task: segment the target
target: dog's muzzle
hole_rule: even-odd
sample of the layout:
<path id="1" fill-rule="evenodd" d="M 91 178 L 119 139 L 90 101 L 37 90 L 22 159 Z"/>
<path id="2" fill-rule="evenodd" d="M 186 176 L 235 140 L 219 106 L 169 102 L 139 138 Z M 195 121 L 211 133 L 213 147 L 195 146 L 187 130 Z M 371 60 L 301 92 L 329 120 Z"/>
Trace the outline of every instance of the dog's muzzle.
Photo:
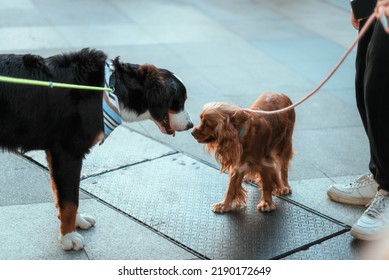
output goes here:
<path id="1" fill-rule="evenodd" d="M 188 113 L 186 111 L 182 111 L 178 113 L 169 113 L 169 120 L 172 130 L 177 131 L 184 131 L 193 128 L 193 124 Z"/>

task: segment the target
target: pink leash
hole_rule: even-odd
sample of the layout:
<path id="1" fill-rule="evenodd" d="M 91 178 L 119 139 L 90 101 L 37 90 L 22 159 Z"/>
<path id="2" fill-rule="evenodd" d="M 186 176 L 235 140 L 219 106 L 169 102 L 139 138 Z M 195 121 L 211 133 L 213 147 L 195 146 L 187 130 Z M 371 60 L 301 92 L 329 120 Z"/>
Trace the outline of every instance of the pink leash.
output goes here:
<path id="1" fill-rule="evenodd" d="M 374 21 L 376 17 L 375 13 L 373 13 L 368 19 L 364 26 L 360 31 L 354 42 L 352 44 L 341 58 L 339 61 L 331 71 L 316 88 L 300 100 L 297 102 L 287 107 L 278 110 L 270 111 L 256 110 L 245 108 L 243 110 L 248 112 L 266 114 L 268 115 L 286 112 L 293 109 L 298 106 L 304 102 L 309 98 L 318 92 L 322 87 L 333 75 L 338 69 L 355 46 L 358 42 L 364 35 L 368 29 Z"/>

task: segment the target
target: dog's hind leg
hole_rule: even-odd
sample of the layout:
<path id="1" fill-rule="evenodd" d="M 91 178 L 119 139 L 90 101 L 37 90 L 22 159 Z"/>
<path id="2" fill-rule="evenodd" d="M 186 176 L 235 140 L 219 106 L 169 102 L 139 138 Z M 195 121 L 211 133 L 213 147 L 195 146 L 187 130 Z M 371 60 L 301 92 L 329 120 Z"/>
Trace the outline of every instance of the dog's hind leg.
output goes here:
<path id="1" fill-rule="evenodd" d="M 290 162 L 293 156 L 293 152 L 291 136 L 290 139 L 285 143 L 284 148 L 281 153 L 279 157 L 280 161 L 281 179 L 281 186 L 278 191 L 277 195 L 288 195 L 292 193 L 292 189 L 289 184 L 288 177 L 288 173 L 290 165 Z"/>
<path id="2" fill-rule="evenodd" d="M 257 206 L 257 209 L 262 212 L 269 212 L 275 210 L 276 208 L 272 200 L 272 193 L 273 189 L 278 187 L 281 184 L 279 175 L 276 167 L 269 165 L 264 165 L 261 170 L 260 172 L 262 180 L 262 192 L 260 202 Z"/>
<path id="3" fill-rule="evenodd" d="M 288 195 L 292 193 L 292 189 L 289 184 L 288 177 L 288 172 L 290 167 L 290 163 L 294 155 L 293 144 L 292 139 L 293 131 L 295 120 L 295 111 L 291 111 L 287 114 L 289 115 L 286 122 L 286 128 L 283 140 L 280 144 L 279 149 L 278 157 L 280 160 L 281 182 L 282 184 L 279 191 L 279 195 Z"/>
<path id="4" fill-rule="evenodd" d="M 49 167 L 51 180 L 51 185 L 58 210 L 58 216 L 60 220 L 60 237 L 61 245 L 64 250 L 79 250 L 84 248 L 85 243 L 83 237 L 76 231 L 77 221 L 80 217 L 84 220 L 86 220 L 77 214 L 79 198 L 79 187 L 80 173 L 83 159 L 72 156 L 60 149 L 55 149 L 57 150 L 46 151 L 46 155 Z"/>
<path id="5" fill-rule="evenodd" d="M 242 186 L 242 182 L 244 175 L 244 173 L 235 170 L 231 172 L 229 184 L 226 195 L 223 201 L 216 203 L 212 205 L 212 210 L 217 213 L 231 212 L 235 208 L 239 208 L 245 206 L 246 196 L 246 190 Z"/>
<path id="6" fill-rule="evenodd" d="M 285 156 L 281 161 L 281 182 L 282 184 L 278 192 L 278 195 L 288 195 L 292 193 L 292 189 L 289 184 L 288 177 L 288 172 L 289 168 L 290 160 L 291 157 Z"/>

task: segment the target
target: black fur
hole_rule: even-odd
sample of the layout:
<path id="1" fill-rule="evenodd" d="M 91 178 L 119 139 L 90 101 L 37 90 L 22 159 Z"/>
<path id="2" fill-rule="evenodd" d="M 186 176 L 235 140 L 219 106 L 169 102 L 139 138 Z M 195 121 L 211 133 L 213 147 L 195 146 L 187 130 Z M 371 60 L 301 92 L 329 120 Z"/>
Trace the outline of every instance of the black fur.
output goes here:
<path id="1" fill-rule="evenodd" d="M 125 64 L 120 62 L 118 57 L 112 62 L 115 68 L 116 86 L 116 93 L 126 108 L 131 108 L 139 115 L 149 111 L 152 117 L 157 121 L 163 121 L 167 116 L 169 109 L 175 112 L 179 112 L 184 109 L 184 105 L 187 95 L 185 86 L 169 71 L 165 69 L 159 69 L 152 65 Z"/>
<path id="2" fill-rule="evenodd" d="M 50 88 L 37 86 L 0 83 L 0 148 L 10 151 L 46 150 L 52 182 L 61 221 L 61 234 L 69 233 L 69 228 L 73 229 L 75 213 L 70 214 L 69 205 L 78 206 L 78 193 L 80 173 L 83 158 L 90 150 L 103 130 L 102 95 L 101 91 Z M 186 88 L 170 71 L 150 65 L 140 65 L 123 63 L 117 58 L 112 62 L 114 66 L 115 92 L 124 108 L 139 115 L 149 111 L 155 121 L 162 122 L 167 119 L 168 112 L 179 112 L 183 110 L 186 97 Z M 104 86 L 104 71 L 107 60 L 106 54 L 101 51 L 90 49 L 83 49 L 78 52 L 57 55 L 46 58 L 29 54 L 24 55 L 6 54 L 0 55 L 0 75 L 39 80 L 95 86 Z"/>
<path id="3" fill-rule="evenodd" d="M 102 110 L 101 105 L 102 93 L 95 91 L 81 91 L 69 89 L 54 89 L 36 86 L 20 85 L 5 83 L 0 83 L 0 146 L 11 151 L 19 149 L 23 151 L 55 149 L 60 147 L 70 154 L 81 159 L 89 150 L 93 143 L 95 137 L 102 128 Z M 27 55 L 0 55 L 0 75 L 22 78 L 99 86 L 104 84 L 104 68 L 107 57 L 103 52 L 85 49 L 77 53 L 55 56 L 45 59 L 39 56 Z"/>

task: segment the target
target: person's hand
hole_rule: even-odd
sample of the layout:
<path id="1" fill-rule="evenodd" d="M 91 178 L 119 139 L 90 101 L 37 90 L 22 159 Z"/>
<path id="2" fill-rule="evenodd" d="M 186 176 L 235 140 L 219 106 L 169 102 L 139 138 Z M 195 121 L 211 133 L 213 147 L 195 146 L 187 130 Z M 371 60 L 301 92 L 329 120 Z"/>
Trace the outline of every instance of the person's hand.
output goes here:
<path id="1" fill-rule="evenodd" d="M 384 0 L 382 1 L 378 1 L 376 6 L 375 9 L 375 13 L 378 20 L 380 20 L 384 27 L 386 33 L 389 33 L 388 21 L 389 17 L 389 0 Z M 386 18 L 381 18 L 382 16 Z"/>
<path id="2" fill-rule="evenodd" d="M 353 11 L 351 11 L 351 21 L 352 25 L 355 29 L 359 30 L 360 20 L 357 20 L 354 15 Z"/>

